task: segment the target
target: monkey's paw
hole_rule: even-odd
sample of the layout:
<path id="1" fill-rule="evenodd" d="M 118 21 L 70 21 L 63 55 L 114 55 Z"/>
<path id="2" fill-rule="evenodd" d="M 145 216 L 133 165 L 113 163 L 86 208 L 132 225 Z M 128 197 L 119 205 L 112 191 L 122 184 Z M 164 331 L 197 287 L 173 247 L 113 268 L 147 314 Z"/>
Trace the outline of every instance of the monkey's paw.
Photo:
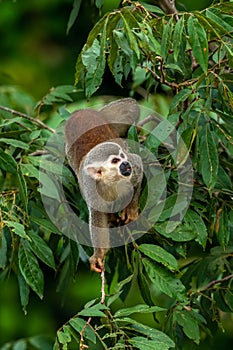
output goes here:
<path id="1" fill-rule="evenodd" d="M 138 207 L 136 206 L 132 206 L 134 207 L 128 207 L 122 210 L 121 216 L 122 222 L 123 220 L 125 224 L 127 224 L 137 219 L 139 214 L 138 213 Z"/>
<path id="2" fill-rule="evenodd" d="M 104 262 L 103 258 L 98 257 L 94 255 L 92 256 L 91 256 L 89 260 L 90 264 L 90 266 L 91 270 L 97 272 L 97 273 L 101 273 L 104 269 Z"/>

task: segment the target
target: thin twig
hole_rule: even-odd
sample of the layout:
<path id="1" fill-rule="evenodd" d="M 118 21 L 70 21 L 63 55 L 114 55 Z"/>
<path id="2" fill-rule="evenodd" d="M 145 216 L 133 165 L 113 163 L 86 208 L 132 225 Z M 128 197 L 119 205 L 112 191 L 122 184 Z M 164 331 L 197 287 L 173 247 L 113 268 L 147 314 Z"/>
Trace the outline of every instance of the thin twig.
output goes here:
<path id="1" fill-rule="evenodd" d="M 85 329 L 89 326 L 92 319 L 92 317 L 89 317 L 86 323 L 82 329 L 80 333 L 80 350 L 83 350 L 88 348 L 88 346 L 84 344 L 84 335 Z"/>
<path id="2" fill-rule="evenodd" d="M 158 114 L 159 117 L 157 117 L 154 115 L 149 115 L 144 119 L 138 122 L 137 125 L 137 126 L 142 127 L 146 124 L 152 121 L 158 124 L 159 123 L 160 123 L 162 119 L 160 115 Z"/>
<path id="3" fill-rule="evenodd" d="M 50 132 L 55 133 L 56 131 L 52 128 L 48 126 L 38 119 L 36 118 L 34 118 L 28 115 L 12 109 L 4 106 L 0 106 L 0 110 L 3 110 L 8 112 L 14 115 L 16 115 L 24 118 L 33 122 L 37 124 L 43 128 L 50 131 Z"/>
<path id="4" fill-rule="evenodd" d="M 46 150 L 37 150 L 37 151 L 30 153 L 29 156 L 38 156 L 42 155 L 51 154 Z"/>
<path id="5" fill-rule="evenodd" d="M 221 279 L 215 280 L 214 280 L 209 283 L 204 287 L 201 290 L 201 292 L 205 291 L 210 288 L 216 284 L 218 284 L 229 280 L 233 278 L 233 274 L 229 275 Z"/>
<path id="6" fill-rule="evenodd" d="M 180 83 L 170 82 L 164 79 L 164 73 L 163 76 L 160 76 L 155 72 L 149 68 L 148 69 L 154 78 L 160 82 L 162 84 L 164 84 L 171 87 L 171 88 L 175 88 L 177 91 L 180 87 L 185 86 L 190 86 L 192 85 L 200 79 L 198 78 L 194 78 L 190 80 L 185 81 Z M 159 57 L 158 55 L 157 59 Z M 160 66 L 161 68 L 161 63 Z"/>
<path id="7" fill-rule="evenodd" d="M 101 299 L 100 303 L 103 304 L 104 304 L 105 300 L 105 273 L 104 268 L 101 273 L 101 282 L 102 280 L 101 287 Z"/>

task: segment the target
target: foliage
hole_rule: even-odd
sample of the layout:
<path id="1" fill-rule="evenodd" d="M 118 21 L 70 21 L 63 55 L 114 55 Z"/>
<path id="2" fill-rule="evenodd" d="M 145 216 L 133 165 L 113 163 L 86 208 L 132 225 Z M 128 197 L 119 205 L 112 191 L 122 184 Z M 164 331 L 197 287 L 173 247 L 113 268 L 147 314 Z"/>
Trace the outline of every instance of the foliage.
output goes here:
<path id="1" fill-rule="evenodd" d="M 156 96 L 157 91 L 167 92 L 171 99 L 170 108 L 167 120 L 182 138 L 186 146 L 182 149 L 182 143 L 178 143 L 181 166 L 186 167 L 187 149 L 194 169 L 194 186 L 191 202 L 182 222 L 177 225 L 171 233 L 165 230 L 175 204 L 177 209 L 174 217 L 182 211 L 182 203 L 177 205 L 177 164 L 174 160 L 174 152 L 169 152 L 165 145 L 170 136 L 168 130 L 160 129 L 160 138 L 154 136 L 163 123 L 156 125 L 155 134 L 143 130 L 139 138 L 142 144 L 157 157 L 166 180 L 167 194 L 161 214 L 149 232 L 135 243 L 109 253 L 107 260 L 106 287 L 108 293 L 103 305 L 98 299 L 88 302 L 81 311 L 67 321 L 57 332 L 54 349 L 122 349 L 181 349 L 187 338 L 197 344 L 204 338 L 215 333 L 221 322 L 221 312 L 233 312 L 233 240 L 232 181 L 233 169 L 232 114 L 233 104 L 232 43 L 233 24 L 232 19 L 233 3 L 221 2 L 201 11 L 164 13 L 161 7 L 138 2 L 124 1 L 124 6 L 103 16 L 92 29 L 78 58 L 76 68 L 76 88 L 72 86 L 61 86 L 54 88 L 35 106 L 32 100 L 25 94 L 12 87 L 2 86 L 0 99 L 1 111 L 0 166 L 1 180 L 0 282 L 4 280 L 13 272 L 17 278 L 22 309 L 26 312 L 31 290 L 42 299 L 44 295 L 44 272 L 47 267 L 55 271 L 59 276 L 58 289 L 65 290 L 69 280 L 76 276 L 80 260 L 87 261 L 89 250 L 63 235 L 57 226 L 49 218 L 43 205 L 41 194 L 50 197 L 55 193 L 50 190 L 60 171 L 48 156 L 46 163 L 40 162 L 46 151 L 53 153 L 58 160 L 62 150 L 45 145 L 54 131 L 48 124 L 51 108 L 60 122 L 65 121 L 69 114 L 65 105 L 75 100 L 80 87 L 89 99 L 104 83 L 104 73 L 109 70 L 117 84 L 123 87 L 130 82 L 131 94 L 138 92 L 139 87 Z M 65 162 L 63 169 L 63 186 L 67 199 L 81 217 L 86 217 L 86 208 L 77 191 L 75 176 Z M 7 344 L 1 349 L 50 349 L 44 338 L 36 337 Z M 140 292 L 143 303 L 128 307 L 114 309 L 114 303 L 120 299 L 124 301 L 130 290 L 136 286 Z M 72 25 L 79 11 L 80 1 L 75 1 L 75 11 L 70 18 L 68 30 Z M 136 318 L 142 314 L 153 316 L 152 326 Z M 129 133 L 129 139 L 139 140 L 132 128 Z M 29 117 L 36 109 L 41 119 Z M 152 202 L 157 199 L 155 191 L 149 195 Z M 140 208 L 143 208 L 145 190 L 141 197 Z M 102 1 L 96 1 L 96 6 L 101 7 Z"/>

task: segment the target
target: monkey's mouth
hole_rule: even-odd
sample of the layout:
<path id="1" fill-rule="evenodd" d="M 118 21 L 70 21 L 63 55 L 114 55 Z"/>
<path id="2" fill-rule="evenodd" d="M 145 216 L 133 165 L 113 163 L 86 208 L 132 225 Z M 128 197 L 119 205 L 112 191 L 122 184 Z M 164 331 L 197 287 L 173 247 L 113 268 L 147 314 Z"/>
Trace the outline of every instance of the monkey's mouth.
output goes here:
<path id="1" fill-rule="evenodd" d="M 120 166 L 119 168 L 122 175 L 125 176 L 130 176 L 132 172 L 132 168 L 130 163 L 126 161 L 123 161 Z"/>

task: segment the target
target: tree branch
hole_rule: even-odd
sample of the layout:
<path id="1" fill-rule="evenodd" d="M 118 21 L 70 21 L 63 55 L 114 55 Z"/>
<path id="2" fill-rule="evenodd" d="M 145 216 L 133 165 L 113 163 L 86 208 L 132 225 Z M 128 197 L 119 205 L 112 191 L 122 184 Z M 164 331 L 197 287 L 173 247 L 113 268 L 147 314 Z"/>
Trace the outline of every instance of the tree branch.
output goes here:
<path id="1" fill-rule="evenodd" d="M 101 273 L 101 282 L 102 280 L 101 289 L 101 299 L 100 303 L 103 304 L 104 304 L 105 300 L 105 275 L 104 268 Z"/>
<path id="2" fill-rule="evenodd" d="M 214 280 L 209 283 L 204 287 L 199 291 L 201 292 L 205 291 L 210 288 L 216 284 L 224 282 L 229 280 L 233 278 L 233 274 L 232 274 L 230 275 L 229 275 L 221 279 L 215 280 Z"/>
<path id="3" fill-rule="evenodd" d="M 84 350 L 89 348 L 88 346 L 84 344 L 84 333 L 87 327 L 90 326 L 90 323 L 92 319 L 92 317 L 89 317 L 86 323 L 80 333 L 80 350 Z"/>
<path id="4" fill-rule="evenodd" d="M 158 4 L 161 8 L 166 14 L 174 14 L 175 16 L 176 21 L 180 20 L 179 19 L 178 14 L 178 12 L 175 6 L 175 0 L 157 0 Z"/>
<path id="5" fill-rule="evenodd" d="M 154 113 L 158 115 L 158 117 L 155 115 L 151 115 L 153 114 L 148 115 L 145 119 L 142 120 L 137 123 L 137 126 L 142 127 L 146 124 L 152 121 L 156 123 L 157 124 L 159 124 L 160 123 L 162 118 L 161 117 L 158 113 L 154 112 Z"/>
<path id="6" fill-rule="evenodd" d="M 0 106 L 0 110 L 3 110 L 8 112 L 14 115 L 16 115 L 24 118 L 31 121 L 31 122 L 35 123 L 44 129 L 45 129 L 53 133 L 57 132 L 52 128 L 51 128 L 38 119 L 36 118 L 34 118 L 28 115 L 12 109 L 4 106 Z"/>

